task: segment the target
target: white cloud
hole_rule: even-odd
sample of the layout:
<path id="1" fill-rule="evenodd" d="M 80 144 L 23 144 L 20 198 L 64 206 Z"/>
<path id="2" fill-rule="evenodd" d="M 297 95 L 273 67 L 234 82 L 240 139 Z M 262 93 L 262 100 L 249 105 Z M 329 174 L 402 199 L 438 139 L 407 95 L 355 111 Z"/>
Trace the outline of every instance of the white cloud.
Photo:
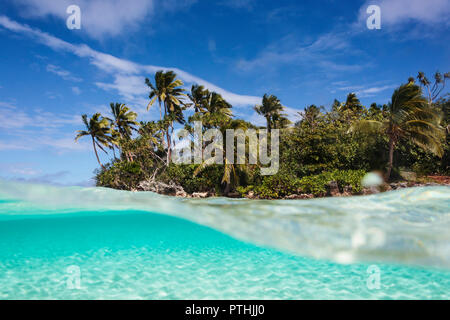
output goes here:
<path id="1" fill-rule="evenodd" d="M 4 102 L 0 101 L 0 108 L 7 109 L 15 109 L 15 107 L 12 103 L 6 102 Z"/>
<path id="2" fill-rule="evenodd" d="M 356 72 L 372 66 L 374 62 L 358 63 L 348 63 L 350 56 L 367 57 L 367 54 L 351 44 L 352 40 L 363 31 L 367 30 L 366 23 L 368 16 L 366 12 L 367 7 L 372 4 L 380 4 L 382 17 L 382 27 L 398 25 L 408 21 L 420 22 L 439 27 L 443 24 L 450 24 L 448 17 L 450 13 L 450 0 L 370 0 L 360 8 L 359 17 L 356 23 L 344 25 L 347 29 L 338 28 L 345 31 L 335 31 L 321 35 L 315 41 L 308 43 L 303 43 L 291 35 L 269 44 L 254 57 L 240 59 L 236 64 L 237 69 L 244 71 L 262 70 L 266 71 L 272 69 L 276 70 L 283 65 L 312 66 L 325 72 L 331 71 L 342 72 Z M 422 30 L 408 30 L 410 36 L 417 33 L 424 37 L 430 34 Z M 402 32 L 403 37 L 407 36 Z"/>
<path id="3" fill-rule="evenodd" d="M 78 116 L 67 114 L 56 114 L 38 109 L 36 109 L 30 112 L 25 112 L 8 103 L 4 103 L 0 102 L 0 129 L 5 129 L 39 128 L 47 128 L 47 129 L 64 127 L 68 125 L 77 125 L 81 122 Z"/>
<path id="4" fill-rule="evenodd" d="M 33 176 L 41 173 L 41 171 L 34 168 L 32 163 L 19 162 L 11 163 L 6 162 L 1 163 L 0 161 L 0 168 L 2 172 L 7 172 L 13 174 L 18 174 L 24 176 Z"/>
<path id="5" fill-rule="evenodd" d="M 358 91 L 357 92 L 357 93 L 364 94 L 373 94 L 378 93 L 384 91 L 388 89 L 391 89 L 395 87 L 395 86 L 392 85 L 390 86 L 374 87 L 368 88 Z"/>
<path id="6" fill-rule="evenodd" d="M 0 150 L 35 150 L 44 147 L 50 147 L 58 153 L 68 151 L 84 151 L 89 149 L 89 144 L 85 142 L 77 144 L 74 142 L 75 132 L 75 127 L 80 128 L 81 122 L 80 116 L 67 114 L 56 114 L 38 109 L 31 111 L 25 112 L 8 103 L 0 102 L 0 129 L 2 133 L 2 141 L 0 141 Z M 67 133 L 67 126 L 74 127 L 73 133 Z"/>
<path id="7" fill-rule="evenodd" d="M 39 139 L 38 146 L 45 146 L 53 148 L 57 153 L 61 153 L 69 151 L 82 151 L 91 150 L 92 147 L 89 142 L 83 141 L 74 142 L 75 134 L 72 136 L 68 136 L 61 138 L 54 138 L 54 136 L 45 136 Z"/>
<path id="8" fill-rule="evenodd" d="M 49 184 L 56 185 L 60 185 L 59 181 L 70 173 L 69 171 L 58 171 L 60 172 L 53 173 L 49 173 L 41 175 L 38 176 L 34 175 L 31 177 L 17 177 L 11 178 L 12 180 L 17 181 L 29 183 Z M 27 174 L 21 174 L 20 172 L 16 172 L 20 175 L 23 176 L 27 176 Z"/>
<path id="9" fill-rule="evenodd" d="M 359 20 L 365 23 L 368 16 L 366 12 L 367 7 L 374 4 L 380 6 L 381 9 L 382 25 L 396 25 L 411 21 L 419 22 L 431 25 L 442 23 L 448 24 L 448 17 L 450 13 L 450 0 L 380 0 L 376 1 L 367 1 L 365 5 L 361 7 Z"/>
<path id="10" fill-rule="evenodd" d="M 49 72 L 57 75 L 63 79 L 68 81 L 77 82 L 82 82 L 82 79 L 74 76 L 69 71 L 65 70 L 58 66 L 52 64 L 48 64 L 46 68 L 47 71 Z"/>
<path id="11" fill-rule="evenodd" d="M 65 27 L 65 22 L 69 16 L 66 12 L 68 5 L 78 5 L 81 10 L 81 28 L 78 32 L 85 33 L 91 37 L 97 39 L 102 39 L 106 37 L 113 37 L 117 36 L 135 31 L 145 22 L 155 20 L 155 13 L 168 12 L 178 10 L 191 6 L 196 0 L 125 0 L 15 0 L 15 3 L 20 6 L 20 11 L 25 18 L 46 18 L 50 15 L 61 19 L 61 27 Z"/>
<path id="12" fill-rule="evenodd" d="M 85 58 L 89 59 L 91 64 L 114 77 L 114 83 L 107 84 L 99 82 L 97 85 L 104 89 L 115 89 L 123 96 L 141 102 L 148 97 L 137 97 L 144 92 L 141 84 L 136 88 L 131 88 L 127 81 L 137 83 L 138 76 L 143 80 L 147 76 L 154 73 L 159 70 L 172 70 L 187 84 L 191 84 L 196 83 L 204 86 L 211 90 L 219 93 L 233 105 L 238 107 L 243 106 L 254 105 L 260 102 L 260 97 L 245 95 L 241 95 L 230 92 L 207 81 L 177 68 L 172 68 L 159 66 L 139 64 L 104 53 L 94 50 L 86 45 L 74 45 L 37 29 L 16 22 L 11 20 L 5 16 L 0 16 L 0 26 L 12 31 L 30 36 L 39 42 L 57 51 L 63 51 L 72 53 L 81 58 Z"/>
<path id="13" fill-rule="evenodd" d="M 33 149 L 29 146 L 22 145 L 15 142 L 6 142 L 0 141 L 0 150 L 2 151 L 21 150 L 30 150 Z"/>
<path id="14" fill-rule="evenodd" d="M 268 45 L 259 55 L 252 59 L 242 59 L 237 62 L 237 68 L 243 71 L 246 71 L 259 69 L 267 71 L 268 68 L 275 68 L 281 65 L 293 65 L 314 66 L 323 70 L 346 71 L 360 71 L 365 66 L 337 62 L 337 58 L 341 57 L 346 58 L 350 54 L 356 54 L 360 52 L 356 49 L 352 48 L 348 40 L 349 35 L 345 33 L 328 33 L 319 37 L 314 41 L 308 44 L 300 43 L 294 36 L 289 35 L 280 40 Z"/>
<path id="15" fill-rule="evenodd" d="M 114 90 L 118 91 L 120 95 L 129 100 L 133 100 L 137 96 L 143 96 L 148 95 L 148 88 L 145 83 L 145 78 L 142 76 L 138 76 L 130 75 L 132 76 L 124 75 L 120 75 L 120 74 L 115 77 L 114 83 L 110 84 L 111 83 L 96 82 L 97 86 L 105 90 Z"/>
<path id="16" fill-rule="evenodd" d="M 74 141 L 75 133 L 71 134 L 63 133 L 61 131 L 48 133 L 44 130 L 35 130 L 33 131 L 11 133 L 8 140 L 0 141 L 0 150 L 4 151 L 19 150 L 30 151 L 39 150 L 45 148 L 49 148 L 54 152 L 58 154 L 69 152 L 83 152 L 91 150 L 92 146 L 88 141 L 82 141 L 76 142 Z M 64 136 L 61 138 L 55 138 L 55 136 Z"/>
<path id="17" fill-rule="evenodd" d="M 26 175 L 26 176 L 35 175 L 39 173 L 39 172 L 31 168 L 26 167 L 22 168 L 15 167 L 10 171 L 15 174 Z"/>
<path id="18" fill-rule="evenodd" d="M 363 98 L 366 97 L 372 97 L 376 95 L 376 94 L 396 87 L 395 85 L 384 85 L 372 87 L 365 86 L 361 85 L 356 85 L 358 86 L 349 86 L 341 87 L 337 88 L 337 90 L 346 92 L 347 93 L 353 92 L 354 93 L 359 97 Z"/>
<path id="19" fill-rule="evenodd" d="M 129 31 L 135 29 L 149 15 L 153 13 L 154 9 L 154 0 L 148 0 L 83 0 L 19 0 L 15 2 L 21 6 L 22 13 L 25 17 L 38 18 L 45 18 L 50 15 L 61 19 L 61 26 L 65 28 L 65 21 L 69 16 L 66 12 L 67 7 L 74 4 L 79 6 L 81 10 L 81 32 L 85 32 L 90 36 L 97 39 L 120 35 L 124 30 Z"/>

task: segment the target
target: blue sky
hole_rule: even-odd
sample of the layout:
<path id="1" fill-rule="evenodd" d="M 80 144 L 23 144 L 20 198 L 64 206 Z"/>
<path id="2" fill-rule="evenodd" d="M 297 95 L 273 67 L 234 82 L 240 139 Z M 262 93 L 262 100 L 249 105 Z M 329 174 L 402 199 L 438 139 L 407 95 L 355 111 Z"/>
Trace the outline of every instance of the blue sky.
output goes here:
<path id="1" fill-rule="evenodd" d="M 230 0 L 132 0 L 3 0 L 0 4 L 0 178 L 72 185 L 89 185 L 97 163 L 88 141 L 73 142 L 76 130 L 83 129 L 80 116 L 97 112 L 107 113 L 109 102 L 124 102 L 138 112 L 140 121 L 159 118 L 157 109 L 145 111 L 148 100 L 148 91 L 144 83 L 144 77 L 152 77 L 155 71 L 162 69 L 174 69 L 187 85 L 197 82 L 223 94 L 233 105 L 234 115 L 259 123 L 265 122 L 253 112 L 252 106 L 259 102 L 264 92 L 279 96 L 294 121 L 296 112 L 311 104 L 330 106 L 334 99 L 344 100 L 348 92 L 356 92 L 364 104 L 385 103 L 390 97 L 394 88 L 421 70 L 431 75 L 434 71 L 450 72 L 450 0 L 390 0 L 370 1 L 306 0 L 302 1 Z M 81 30 L 69 30 L 66 26 L 66 9 L 71 3 L 81 7 Z M 381 7 L 381 30 L 370 30 L 366 28 L 367 8 L 371 3 Z M 103 162 L 109 157 L 101 155 Z"/>

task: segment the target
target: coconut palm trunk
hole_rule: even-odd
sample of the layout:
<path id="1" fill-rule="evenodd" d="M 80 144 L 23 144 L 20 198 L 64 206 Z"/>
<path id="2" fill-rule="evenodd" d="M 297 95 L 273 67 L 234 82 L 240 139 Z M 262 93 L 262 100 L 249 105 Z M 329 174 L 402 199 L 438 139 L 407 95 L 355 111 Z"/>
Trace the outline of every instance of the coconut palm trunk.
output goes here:
<path id="1" fill-rule="evenodd" d="M 171 160 L 172 153 L 171 146 L 171 139 L 169 131 L 169 129 L 168 127 L 166 131 L 167 147 L 167 165 L 169 165 Z"/>
<path id="2" fill-rule="evenodd" d="M 93 137 L 91 134 L 92 142 L 93 146 L 96 157 L 98 162 L 103 169 L 105 169 L 105 168 L 102 164 L 99 158 L 97 150 L 95 143 L 94 135 Z"/>
<path id="3" fill-rule="evenodd" d="M 179 99 L 184 96 L 185 96 L 183 87 L 184 83 L 180 80 L 176 78 L 176 74 L 172 71 L 163 72 L 162 70 L 155 73 L 155 85 L 153 85 L 149 79 L 146 79 L 146 83 L 152 89 L 149 96 L 151 100 L 148 106 L 148 109 L 158 99 L 160 106 L 160 119 L 162 122 L 162 107 L 164 107 L 164 127 L 161 137 L 164 142 L 164 132 L 166 136 L 167 150 L 167 167 L 171 159 L 172 153 L 171 132 L 169 131 L 173 126 L 173 119 L 170 117 L 168 120 L 167 116 L 171 116 L 173 114 L 176 114 L 182 110 L 180 106 L 182 103 Z M 178 117 L 176 120 L 181 123 L 185 120 Z"/>
<path id="4" fill-rule="evenodd" d="M 271 120 L 269 116 L 265 119 L 267 119 L 267 130 L 270 131 L 271 131 Z"/>
<path id="5" fill-rule="evenodd" d="M 386 181 L 389 181 L 391 174 L 393 166 L 393 160 L 394 156 L 395 144 L 394 137 L 391 136 L 389 140 L 389 155 L 388 166 L 386 176 Z"/>
<path id="6" fill-rule="evenodd" d="M 230 194 L 231 186 L 231 184 L 227 182 L 226 183 L 224 191 L 224 195 L 226 195 L 226 196 Z"/>

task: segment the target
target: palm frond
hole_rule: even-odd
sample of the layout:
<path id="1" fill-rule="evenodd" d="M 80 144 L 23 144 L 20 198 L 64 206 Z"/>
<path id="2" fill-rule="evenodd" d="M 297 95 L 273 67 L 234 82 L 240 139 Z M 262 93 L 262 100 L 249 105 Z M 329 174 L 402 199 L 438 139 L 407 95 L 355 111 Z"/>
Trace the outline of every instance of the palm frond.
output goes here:
<path id="1" fill-rule="evenodd" d="M 199 165 L 194 172 L 193 176 L 195 177 L 204 170 L 208 167 L 215 164 L 215 157 L 211 157 L 211 158 L 206 159 L 203 163 Z"/>
<path id="2" fill-rule="evenodd" d="M 376 134 L 382 132 L 383 130 L 386 126 L 386 124 L 382 122 L 374 120 L 361 120 L 356 122 L 349 128 L 348 133 L 353 133 L 357 132 L 369 134 Z"/>
<path id="3" fill-rule="evenodd" d="M 408 137 L 417 145 L 423 149 L 429 151 L 439 157 L 443 156 L 444 152 L 441 141 L 435 137 L 433 136 L 418 132 L 415 132 Z"/>

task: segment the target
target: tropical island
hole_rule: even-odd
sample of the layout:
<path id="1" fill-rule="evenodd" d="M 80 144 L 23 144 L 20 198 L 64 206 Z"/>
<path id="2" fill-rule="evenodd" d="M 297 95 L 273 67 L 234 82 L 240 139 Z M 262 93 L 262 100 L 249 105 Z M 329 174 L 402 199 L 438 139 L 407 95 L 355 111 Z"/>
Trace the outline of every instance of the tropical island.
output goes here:
<path id="1" fill-rule="evenodd" d="M 193 85 L 189 92 L 173 71 L 158 71 L 153 80 L 145 79 L 149 89 L 148 111 L 158 113 L 159 121 L 137 122 L 138 115 L 123 103 L 111 103 L 111 115 L 106 116 L 96 113 L 90 118 L 86 115 L 81 116 L 86 129 L 77 133 L 76 140 L 85 137 L 91 139 L 94 153 L 100 166 L 95 173 L 96 186 L 135 191 L 151 191 L 167 195 L 202 198 L 212 196 L 242 197 L 258 199 L 306 199 L 316 197 L 367 194 L 420 185 L 450 184 L 450 105 L 449 94 L 444 92 L 446 82 L 450 77 L 450 73 L 441 74 L 437 72 L 431 80 L 421 71 L 416 78 L 411 77 L 394 91 L 390 102 L 382 105 L 373 102 L 368 108 L 362 105 L 355 93 L 349 93 L 345 102 L 336 101 L 329 107 L 310 105 L 298 114 L 298 120 L 294 123 L 289 120 L 285 112 L 285 108 L 276 96 L 267 94 L 262 99 L 262 103 L 254 107 L 255 111 L 266 119 L 266 125 L 261 127 L 233 116 L 232 107 L 219 93 L 210 91 L 201 85 Z M 183 128 L 193 135 L 195 121 L 201 121 L 204 130 L 215 129 L 223 133 L 230 129 L 254 130 L 263 129 L 270 130 L 279 129 L 279 169 L 276 174 L 264 176 L 260 173 L 261 164 L 231 164 L 225 157 L 221 166 L 207 161 L 197 164 L 178 164 L 173 162 L 173 154 L 176 147 L 176 126 Z M 366 188 L 361 182 L 368 172 L 378 172 L 385 182 L 376 187 Z M 108 163 L 102 163 L 99 156 L 100 151 L 110 155 L 111 159 Z M 202 152 L 206 145 L 202 143 Z M 245 143 L 248 148 L 248 138 Z"/>

